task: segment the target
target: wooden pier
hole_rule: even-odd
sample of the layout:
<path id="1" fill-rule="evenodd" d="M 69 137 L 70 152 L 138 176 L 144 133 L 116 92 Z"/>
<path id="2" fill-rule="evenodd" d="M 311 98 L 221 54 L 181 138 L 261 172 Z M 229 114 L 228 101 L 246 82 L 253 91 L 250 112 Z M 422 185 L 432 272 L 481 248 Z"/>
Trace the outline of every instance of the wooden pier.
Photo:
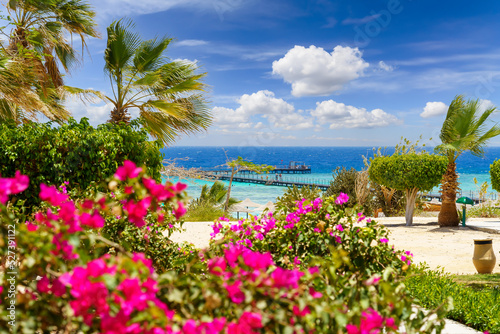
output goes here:
<path id="1" fill-rule="evenodd" d="M 287 181 L 271 179 L 264 179 L 244 177 L 238 176 L 233 176 L 233 182 L 251 183 L 258 184 L 273 186 L 291 187 L 295 185 L 295 186 L 299 188 L 306 187 L 312 187 L 314 186 L 324 191 L 328 189 L 329 185 L 301 182 Z M 230 176 L 216 176 L 220 180 L 230 181 Z"/>
<path id="2" fill-rule="evenodd" d="M 275 165 L 273 170 L 268 171 L 269 174 L 311 174 L 311 167 L 302 162 L 295 161 L 291 161 L 288 165 Z M 210 173 L 214 175 L 226 174 L 232 171 L 229 169 L 209 169 L 204 172 Z M 256 174 L 256 172 L 249 170 L 242 169 L 237 173 L 242 174 Z"/>

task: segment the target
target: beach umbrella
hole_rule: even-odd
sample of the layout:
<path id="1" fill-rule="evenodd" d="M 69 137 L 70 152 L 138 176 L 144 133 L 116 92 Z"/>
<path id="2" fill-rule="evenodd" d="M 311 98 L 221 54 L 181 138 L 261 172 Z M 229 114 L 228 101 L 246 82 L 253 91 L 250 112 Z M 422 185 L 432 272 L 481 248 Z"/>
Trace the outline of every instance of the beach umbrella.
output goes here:
<path id="1" fill-rule="evenodd" d="M 268 209 L 269 212 L 274 212 L 275 210 L 275 206 L 273 202 L 271 200 L 264 205 L 261 206 L 256 209 L 256 211 L 260 211 L 261 212 L 267 209 Z"/>
<path id="2" fill-rule="evenodd" d="M 231 206 L 230 209 L 232 212 L 236 212 L 237 213 L 237 217 L 239 220 L 239 213 L 242 212 L 247 213 L 247 219 L 248 217 L 248 213 L 251 213 L 252 211 L 252 210 L 245 206 L 241 205 L 241 203 L 238 203 Z"/>
<path id="3" fill-rule="evenodd" d="M 248 208 L 249 207 L 259 207 L 262 205 L 252 201 L 250 198 L 247 198 L 237 204 Z"/>
<path id="4" fill-rule="evenodd" d="M 462 226 L 465 227 L 466 215 L 466 204 L 474 205 L 474 201 L 471 198 L 467 197 L 461 197 L 455 201 L 457 202 L 455 203 L 463 204 L 462 222 Z"/>

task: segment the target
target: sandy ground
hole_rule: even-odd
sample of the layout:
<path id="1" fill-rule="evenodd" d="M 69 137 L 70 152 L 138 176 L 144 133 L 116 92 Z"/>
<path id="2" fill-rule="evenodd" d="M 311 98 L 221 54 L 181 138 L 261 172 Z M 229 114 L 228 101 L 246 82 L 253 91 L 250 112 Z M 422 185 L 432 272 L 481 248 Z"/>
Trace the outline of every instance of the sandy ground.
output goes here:
<path id="1" fill-rule="evenodd" d="M 500 230 L 496 233 L 478 231 L 467 227 L 439 228 L 436 217 L 415 217 L 413 226 L 406 227 L 404 217 L 392 217 L 390 218 L 376 218 L 378 222 L 386 226 L 391 232 L 389 242 L 397 249 L 409 250 L 413 253 L 415 262 L 426 262 L 432 270 L 441 267 L 446 271 L 454 274 L 459 273 L 471 274 L 476 273 L 472 260 L 474 245 L 474 239 L 493 239 L 493 248 L 497 259 L 497 263 L 493 272 L 500 273 Z M 203 222 L 186 222 L 184 226 L 185 232 L 174 234 L 171 240 L 178 241 L 185 241 L 193 243 L 196 247 L 203 248 L 208 246 L 212 230 L 211 223 Z M 499 225 L 500 221 L 496 219 Z"/>

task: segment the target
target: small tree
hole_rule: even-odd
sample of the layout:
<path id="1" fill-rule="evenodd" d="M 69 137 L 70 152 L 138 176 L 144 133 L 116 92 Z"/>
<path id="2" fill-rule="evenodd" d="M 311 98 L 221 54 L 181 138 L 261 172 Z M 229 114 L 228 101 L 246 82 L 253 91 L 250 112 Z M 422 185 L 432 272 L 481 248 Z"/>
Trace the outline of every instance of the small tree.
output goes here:
<path id="1" fill-rule="evenodd" d="M 233 178 L 235 174 L 242 170 L 246 170 L 253 171 L 259 174 L 263 172 L 268 172 L 274 169 L 274 167 L 265 164 L 259 165 L 249 161 L 244 160 L 240 155 L 237 159 L 227 162 L 226 165 L 231 168 L 231 175 L 228 188 L 227 193 L 226 201 L 224 207 L 224 211 L 227 211 L 229 206 L 229 201 Z"/>
<path id="2" fill-rule="evenodd" d="M 495 160 L 490 166 L 490 175 L 492 187 L 492 189 L 498 192 L 500 192 L 500 158 L 499 160 Z"/>
<path id="3" fill-rule="evenodd" d="M 379 156 L 372 160 L 369 170 L 370 178 L 375 182 L 387 187 L 405 191 L 407 201 L 406 204 L 406 212 L 405 216 L 407 227 L 412 225 L 416 196 L 419 191 L 429 191 L 440 183 L 442 177 L 446 170 L 447 160 L 444 156 L 431 155 L 426 153 L 409 153 L 407 154 L 395 154 L 391 156 Z"/>

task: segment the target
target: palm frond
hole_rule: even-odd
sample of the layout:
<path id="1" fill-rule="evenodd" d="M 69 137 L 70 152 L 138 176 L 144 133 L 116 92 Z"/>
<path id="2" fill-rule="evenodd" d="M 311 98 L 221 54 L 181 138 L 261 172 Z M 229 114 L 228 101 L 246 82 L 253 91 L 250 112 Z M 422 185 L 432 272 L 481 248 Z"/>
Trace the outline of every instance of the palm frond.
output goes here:
<path id="1" fill-rule="evenodd" d="M 134 68 L 138 73 L 142 73 L 155 70 L 162 65 L 165 59 L 164 52 L 168 46 L 172 39 L 167 38 L 158 39 L 148 40 L 141 43 L 134 56 L 133 65 L 134 63 Z"/>
<path id="2" fill-rule="evenodd" d="M 133 57 L 141 43 L 140 35 L 129 30 L 129 28 L 133 28 L 134 24 L 128 20 L 120 20 L 118 21 L 114 21 L 107 29 L 108 38 L 107 43 L 107 47 L 105 51 L 105 71 L 112 73 L 122 72 L 127 66 L 129 66 Z"/>

